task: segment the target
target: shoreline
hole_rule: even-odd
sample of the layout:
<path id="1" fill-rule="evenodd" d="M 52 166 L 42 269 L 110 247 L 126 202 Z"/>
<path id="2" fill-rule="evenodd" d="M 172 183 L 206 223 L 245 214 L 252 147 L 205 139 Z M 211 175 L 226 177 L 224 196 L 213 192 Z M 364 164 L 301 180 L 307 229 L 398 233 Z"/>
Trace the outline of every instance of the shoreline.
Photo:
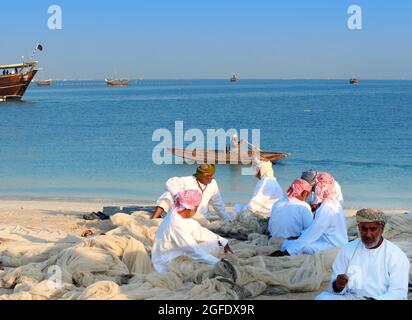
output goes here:
<path id="1" fill-rule="evenodd" d="M 17 205 L 16 203 L 21 201 L 21 204 L 32 205 L 49 204 L 49 205 L 53 204 L 53 207 L 62 204 L 64 208 L 68 205 L 72 205 L 76 207 L 86 206 L 86 207 L 99 205 L 104 206 L 154 206 L 156 201 L 155 199 L 151 200 L 118 198 L 99 198 L 77 197 L 48 197 L 14 196 L 8 197 L 4 196 L 0 196 L 0 208 L 4 208 L 4 205 L 9 204 Z M 378 205 L 378 208 L 385 212 L 409 212 L 412 208 L 391 207 L 385 208 L 380 208 Z M 345 211 L 359 210 L 365 207 L 360 206 L 356 207 L 352 206 L 344 207 Z M 227 208 L 230 209 L 237 203 L 232 202 L 225 202 Z"/>
<path id="2" fill-rule="evenodd" d="M 103 207 L 116 206 L 124 207 L 131 206 L 156 206 L 155 201 L 141 200 L 113 199 L 102 199 L 80 198 L 56 198 L 36 197 L 8 198 L 0 198 L 0 224 L 3 222 L 1 218 L 3 212 L 12 210 L 10 211 L 34 210 L 52 213 L 64 213 L 69 212 L 72 214 L 78 215 L 95 211 L 101 211 Z M 411 209 L 397 208 L 377 208 L 388 214 L 393 214 L 406 213 L 411 211 Z M 345 207 L 344 209 L 347 216 L 351 216 L 364 207 Z M 229 212 L 233 209 L 234 203 L 226 203 L 226 208 Z"/>

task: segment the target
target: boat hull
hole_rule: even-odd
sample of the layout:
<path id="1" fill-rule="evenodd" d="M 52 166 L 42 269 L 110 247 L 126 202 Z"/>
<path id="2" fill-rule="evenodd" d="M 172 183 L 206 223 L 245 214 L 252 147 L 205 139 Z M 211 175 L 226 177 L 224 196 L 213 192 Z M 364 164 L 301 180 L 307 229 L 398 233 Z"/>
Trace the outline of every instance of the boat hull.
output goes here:
<path id="1" fill-rule="evenodd" d="M 119 80 L 107 80 L 106 78 L 106 82 L 108 86 L 117 86 L 115 87 L 120 86 L 118 87 L 123 86 L 127 86 L 129 85 L 129 81 L 127 80 L 117 81 Z"/>
<path id="2" fill-rule="evenodd" d="M 189 150 L 174 148 L 168 148 L 167 150 L 172 154 L 195 162 L 200 164 L 203 163 L 226 164 L 240 164 L 244 165 L 251 164 L 255 157 L 252 151 L 246 152 L 229 152 L 217 150 Z M 261 151 L 260 154 L 260 159 L 263 160 L 270 161 L 274 163 L 289 156 L 289 154 L 273 152 L 269 152 Z"/>
<path id="3" fill-rule="evenodd" d="M 36 75 L 37 71 L 35 68 L 22 75 L 18 74 L 14 74 L 10 75 L 0 76 L 0 100 L 4 101 L 14 99 L 21 99 L 28 87 L 34 76 Z"/>
<path id="4" fill-rule="evenodd" d="M 51 86 L 51 80 L 38 80 L 37 82 L 36 80 L 36 85 L 39 87 L 46 87 Z"/>

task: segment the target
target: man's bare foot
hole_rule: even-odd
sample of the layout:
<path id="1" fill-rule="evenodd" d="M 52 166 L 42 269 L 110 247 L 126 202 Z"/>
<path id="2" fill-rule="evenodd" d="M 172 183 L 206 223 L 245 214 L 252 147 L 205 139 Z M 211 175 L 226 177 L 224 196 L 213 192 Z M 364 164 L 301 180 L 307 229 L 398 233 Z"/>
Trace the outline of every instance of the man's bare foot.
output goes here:
<path id="1" fill-rule="evenodd" d="M 81 237 L 85 237 L 92 236 L 94 234 L 92 230 L 88 229 L 86 229 L 86 230 L 82 232 Z"/>

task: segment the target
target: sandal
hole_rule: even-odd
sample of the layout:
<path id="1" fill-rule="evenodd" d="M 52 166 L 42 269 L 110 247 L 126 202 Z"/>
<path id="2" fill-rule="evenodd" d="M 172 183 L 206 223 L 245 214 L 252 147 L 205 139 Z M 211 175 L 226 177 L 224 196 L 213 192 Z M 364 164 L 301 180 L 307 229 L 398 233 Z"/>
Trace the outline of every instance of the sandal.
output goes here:
<path id="1" fill-rule="evenodd" d="M 106 220 L 110 218 L 111 217 L 106 216 L 106 215 L 99 211 L 100 212 L 91 212 L 93 213 L 83 215 L 83 219 L 88 220 Z"/>

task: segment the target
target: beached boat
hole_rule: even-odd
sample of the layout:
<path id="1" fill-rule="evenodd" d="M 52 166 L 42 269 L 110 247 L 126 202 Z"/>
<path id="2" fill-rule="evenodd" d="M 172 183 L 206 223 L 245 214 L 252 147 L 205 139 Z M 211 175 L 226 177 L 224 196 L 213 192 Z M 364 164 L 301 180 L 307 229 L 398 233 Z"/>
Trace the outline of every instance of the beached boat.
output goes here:
<path id="1" fill-rule="evenodd" d="M 129 82 L 129 80 L 127 79 L 105 79 L 105 83 L 106 82 L 108 86 L 128 86 Z"/>
<path id="2" fill-rule="evenodd" d="M 26 62 L 17 64 L 0 65 L 0 101 L 13 100 L 19 100 L 21 99 L 30 83 L 38 71 L 37 66 L 37 61 L 30 61 Z"/>
<path id="3" fill-rule="evenodd" d="M 359 84 L 360 82 L 360 80 L 356 78 L 352 78 L 349 80 L 350 84 Z"/>
<path id="4" fill-rule="evenodd" d="M 50 79 L 46 80 L 37 80 L 35 81 L 36 85 L 40 87 L 51 86 L 52 80 Z"/>
<path id="5" fill-rule="evenodd" d="M 234 73 L 233 75 L 230 79 L 230 82 L 236 82 L 237 80 L 236 76 Z"/>
<path id="6" fill-rule="evenodd" d="M 251 150 L 242 152 L 234 152 L 218 150 L 188 150 L 176 148 L 168 148 L 167 150 L 174 155 L 200 163 L 232 164 L 250 164 L 255 157 Z M 260 159 L 270 161 L 273 163 L 285 158 L 289 156 L 289 154 L 274 152 L 260 151 Z"/>

